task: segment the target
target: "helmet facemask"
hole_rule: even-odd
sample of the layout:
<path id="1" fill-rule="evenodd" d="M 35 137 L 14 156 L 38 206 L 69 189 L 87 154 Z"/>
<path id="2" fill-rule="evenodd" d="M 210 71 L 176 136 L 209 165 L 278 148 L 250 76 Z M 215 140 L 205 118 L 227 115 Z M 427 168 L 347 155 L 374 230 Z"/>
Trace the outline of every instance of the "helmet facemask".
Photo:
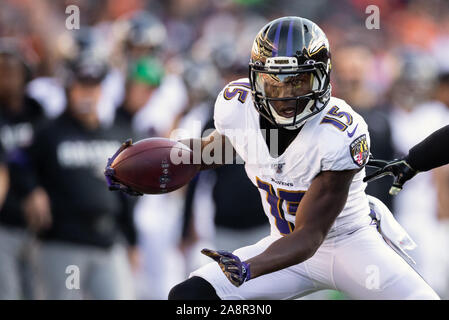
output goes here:
<path id="1" fill-rule="evenodd" d="M 297 129 L 302 126 L 304 122 L 323 110 L 330 96 L 329 73 L 329 67 L 322 62 L 317 62 L 313 60 L 306 60 L 303 64 L 299 65 L 296 57 L 272 57 L 267 59 L 264 65 L 258 61 L 254 63 L 250 63 L 250 80 L 252 88 L 255 106 L 259 113 L 276 126 L 292 130 Z"/>

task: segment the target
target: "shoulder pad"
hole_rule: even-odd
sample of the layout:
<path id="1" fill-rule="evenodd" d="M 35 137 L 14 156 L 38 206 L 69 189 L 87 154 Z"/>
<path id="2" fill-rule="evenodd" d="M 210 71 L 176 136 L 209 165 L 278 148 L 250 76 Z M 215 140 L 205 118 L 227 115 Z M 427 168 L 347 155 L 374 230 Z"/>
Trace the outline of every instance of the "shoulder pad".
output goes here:
<path id="1" fill-rule="evenodd" d="M 216 100 L 214 114 L 215 126 L 218 131 L 228 128 L 232 128 L 241 119 L 248 107 L 249 103 L 251 103 L 251 94 L 249 82 L 247 78 L 243 78 L 236 81 L 231 82 L 223 88 L 223 89 L 219 94 Z"/>
<path id="2" fill-rule="evenodd" d="M 363 166 L 367 161 L 369 154 L 370 139 L 367 125 L 363 118 L 358 114 L 344 101 L 340 99 L 332 98 L 328 105 L 324 110 L 318 125 L 320 139 L 319 143 L 320 153 L 325 157 L 328 164 L 333 164 L 325 166 L 327 170 L 336 170 L 349 169 Z"/>

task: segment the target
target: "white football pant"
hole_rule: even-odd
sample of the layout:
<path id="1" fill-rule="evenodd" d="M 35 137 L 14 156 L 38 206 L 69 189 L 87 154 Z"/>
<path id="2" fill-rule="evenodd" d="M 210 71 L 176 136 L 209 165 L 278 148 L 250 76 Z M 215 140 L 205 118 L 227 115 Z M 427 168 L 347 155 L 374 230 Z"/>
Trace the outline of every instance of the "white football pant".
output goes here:
<path id="1" fill-rule="evenodd" d="M 191 273 L 189 277 L 198 276 L 203 278 L 213 285 L 218 296 L 222 299 L 291 299 L 298 298 L 319 290 L 330 289 L 341 291 L 351 299 L 440 299 L 434 291 L 408 263 L 395 252 L 384 240 L 375 225 L 370 224 L 346 235 L 341 235 L 325 240 L 321 246 L 311 258 L 302 263 L 250 280 L 239 287 L 235 287 L 226 277 L 216 262 L 212 262 Z M 237 249 L 234 253 L 243 261 L 261 253 L 273 242 L 280 237 L 269 235 L 253 245 Z"/>

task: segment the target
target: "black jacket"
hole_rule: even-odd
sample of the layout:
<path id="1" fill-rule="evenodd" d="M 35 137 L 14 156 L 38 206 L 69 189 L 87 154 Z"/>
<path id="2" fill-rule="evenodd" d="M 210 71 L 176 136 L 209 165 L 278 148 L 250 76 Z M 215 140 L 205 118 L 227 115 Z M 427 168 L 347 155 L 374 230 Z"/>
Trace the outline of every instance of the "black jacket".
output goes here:
<path id="1" fill-rule="evenodd" d="M 103 247 L 109 247 L 124 234 L 133 246 L 136 242 L 136 234 L 132 218 L 133 204 L 133 199 L 120 193 L 109 191 L 103 173 L 107 158 L 112 156 L 124 140 L 129 137 L 129 133 L 120 128 L 114 127 L 88 130 L 68 114 L 64 114 L 37 133 L 33 145 L 29 148 L 28 153 L 35 169 L 35 180 L 26 187 L 31 190 L 37 185 L 44 186 L 50 197 L 53 222 L 51 229 L 41 235 L 44 240 L 57 240 Z"/>
<path id="2" fill-rule="evenodd" d="M 46 119 L 42 108 L 38 102 L 31 98 L 24 97 L 22 109 L 19 113 L 12 113 L 4 106 L 0 106 L 0 138 L 4 152 L 4 159 L 9 169 L 10 183 L 10 187 L 4 203 L 0 210 L 0 224 L 17 227 L 24 228 L 25 224 L 24 218 L 21 206 L 26 192 L 25 186 L 30 176 L 31 164 L 26 156 L 25 149 L 31 145 L 37 128 L 45 123 Z"/>

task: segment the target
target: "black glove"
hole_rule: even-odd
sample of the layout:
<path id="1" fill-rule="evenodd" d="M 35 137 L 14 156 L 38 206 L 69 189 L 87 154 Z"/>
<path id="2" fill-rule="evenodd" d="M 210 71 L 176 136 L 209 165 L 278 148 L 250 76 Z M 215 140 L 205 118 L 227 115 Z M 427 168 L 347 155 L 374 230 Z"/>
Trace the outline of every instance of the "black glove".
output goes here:
<path id="1" fill-rule="evenodd" d="M 246 263 L 241 261 L 240 258 L 229 252 L 225 251 L 218 251 L 207 249 L 202 249 L 201 253 L 211 258 L 217 262 L 225 275 L 228 279 L 234 286 L 238 287 L 251 278 L 250 270 L 250 266 Z"/>
<path id="2" fill-rule="evenodd" d="M 115 171 L 111 166 L 114 161 L 119 154 L 128 147 L 132 145 L 132 139 L 127 139 L 120 147 L 111 158 L 109 158 L 104 172 L 105 176 L 108 186 L 109 190 L 114 191 L 121 191 L 129 195 L 134 196 L 142 196 L 143 193 L 136 191 L 125 185 L 120 182 L 115 176 Z"/>
<path id="3" fill-rule="evenodd" d="M 394 181 L 392 186 L 389 192 L 392 195 L 397 195 L 402 189 L 404 183 L 414 177 L 419 171 L 412 168 L 405 158 L 400 159 L 396 159 L 390 162 L 382 160 L 378 160 L 370 158 L 367 164 L 367 166 L 375 167 L 380 169 L 367 176 L 362 180 L 365 182 L 370 182 L 385 176 L 390 175 L 394 177 Z"/>

